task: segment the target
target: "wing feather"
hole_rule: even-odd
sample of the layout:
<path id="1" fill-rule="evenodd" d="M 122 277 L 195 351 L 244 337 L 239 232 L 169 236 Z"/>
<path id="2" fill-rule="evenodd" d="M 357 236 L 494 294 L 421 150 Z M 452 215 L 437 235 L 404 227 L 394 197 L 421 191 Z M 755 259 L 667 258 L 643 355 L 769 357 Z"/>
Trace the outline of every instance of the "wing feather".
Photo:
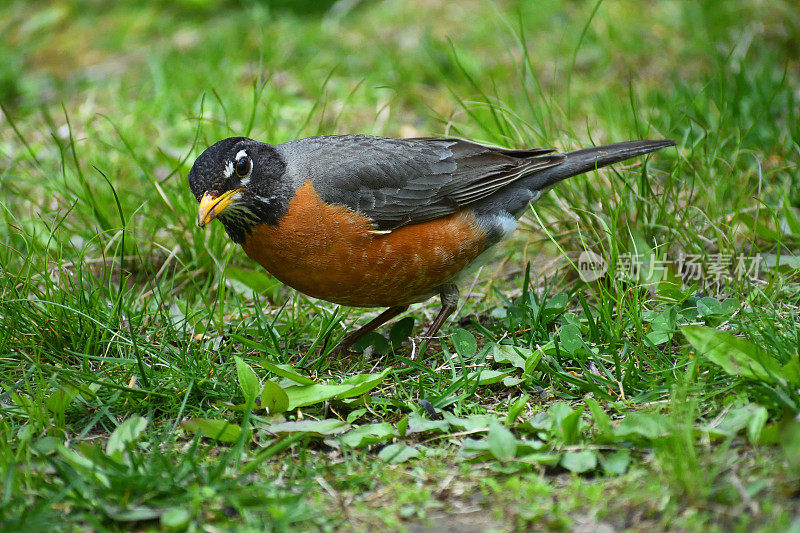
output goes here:
<path id="1" fill-rule="evenodd" d="M 475 202 L 485 199 L 504 187 L 535 172 L 557 165 L 563 161 L 563 156 L 548 149 L 506 149 L 453 138 L 425 138 L 395 139 L 357 135 L 313 137 L 281 145 L 292 164 L 295 175 L 310 179 L 324 201 L 347 206 L 371 218 L 377 231 L 391 230 L 403 225 L 419 223 L 449 215 Z"/>

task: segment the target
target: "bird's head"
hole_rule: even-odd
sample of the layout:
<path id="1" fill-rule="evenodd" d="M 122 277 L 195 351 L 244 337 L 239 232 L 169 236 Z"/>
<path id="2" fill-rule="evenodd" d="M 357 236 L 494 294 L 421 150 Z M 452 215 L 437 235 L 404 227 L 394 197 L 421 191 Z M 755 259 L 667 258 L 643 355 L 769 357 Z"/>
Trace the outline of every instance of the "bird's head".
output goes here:
<path id="1" fill-rule="evenodd" d="M 190 189 L 199 203 L 197 223 L 202 228 L 216 218 L 221 221 L 232 240 L 240 244 L 254 227 L 260 224 L 276 224 L 285 211 L 289 184 L 282 180 L 286 167 L 284 160 L 273 146 L 243 137 L 232 137 L 220 141 L 209 147 L 198 157 L 188 175 Z"/>

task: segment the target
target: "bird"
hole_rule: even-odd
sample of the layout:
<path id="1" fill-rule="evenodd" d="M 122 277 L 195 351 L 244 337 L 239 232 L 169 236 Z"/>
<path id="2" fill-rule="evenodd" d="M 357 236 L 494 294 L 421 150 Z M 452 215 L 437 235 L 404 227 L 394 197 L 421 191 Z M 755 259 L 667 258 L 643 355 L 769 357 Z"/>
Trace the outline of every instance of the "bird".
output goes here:
<path id="1" fill-rule="evenodd" d="M 188 173 L 189 188 L 199 204 L 196 224 L 202 229 L 215 219 L 220 221 L 231 240 L 241 246 L 247 255 L 283 283 L 307 295 L 345 306 L 387 308 L 360 328 L 345 335 L 329 355 L 343 354 L 362 337 L 405 311 L 411 305 L 439 295 L 442 307 L 422 338 L 422 352 L 458 305 L 458 275 L 480 260 L 486 252 L 517 229 L 517 219 L 550 188 L 567 178 L 677 144 L 670 139 L 621 142 L 560 153 L 548 148 L 511 149 L 452 137 L 391 138 L 358 134 L 315 136 L 272 145 L 244 137 L 231 137 L 216 142 L 201 153 Z"/>

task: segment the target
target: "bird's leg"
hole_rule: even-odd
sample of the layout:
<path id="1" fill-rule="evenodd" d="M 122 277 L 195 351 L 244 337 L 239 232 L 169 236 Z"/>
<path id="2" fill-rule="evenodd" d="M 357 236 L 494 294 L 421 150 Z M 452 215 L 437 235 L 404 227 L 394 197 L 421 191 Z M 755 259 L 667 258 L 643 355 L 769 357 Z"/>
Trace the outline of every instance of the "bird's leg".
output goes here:
<path id="1" fill-rule="evenodd" d="M 423 355 L 433 337 L 439 330 L 447 318 L 456 310 L 459 297 L 459 291 L 457 285 L 450 283 L 440 287 L 440 298 L 442 306 L 437 316 L 423 337 L 418 354 L 418 356 Z"/>
<path id="2" fill-rule="evenodd" d="M 346 335 L 330 353 L 331 356 L 337 356 L 348 351 L 351 346 L 364 336 L 403 312 L 409 307 L 407 306 L 396 306 L 388 308 L 376 317 L 355 331 Z"/>

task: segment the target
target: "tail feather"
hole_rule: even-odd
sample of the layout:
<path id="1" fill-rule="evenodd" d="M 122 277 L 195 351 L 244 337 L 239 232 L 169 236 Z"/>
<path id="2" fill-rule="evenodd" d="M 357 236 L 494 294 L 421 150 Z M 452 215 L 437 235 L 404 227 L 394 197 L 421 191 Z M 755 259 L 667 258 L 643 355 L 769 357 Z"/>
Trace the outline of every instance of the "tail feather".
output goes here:
<path id="1" fill-rule="evenodd" d="M 563 153 L 564 159 L 560 164 L 534 173 L 524 180 L 523 184 L 531 190 L 544 191 L 561 181 L 570 177 L 619 162 L 624 160 L 659 150 L 666 147 L 675 146 L 675 142 L 671 140 L 644 140 L 622 142 Z"/>

